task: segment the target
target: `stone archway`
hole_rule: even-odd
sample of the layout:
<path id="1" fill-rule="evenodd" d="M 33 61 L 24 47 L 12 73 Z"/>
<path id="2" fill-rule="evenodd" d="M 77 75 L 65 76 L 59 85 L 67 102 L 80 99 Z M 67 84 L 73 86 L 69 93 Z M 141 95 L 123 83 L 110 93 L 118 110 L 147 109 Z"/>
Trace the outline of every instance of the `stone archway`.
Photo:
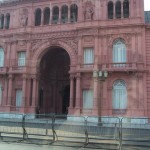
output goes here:
<path id="1" fill-rule="evenodd" d="M 60 47 L 56 46 L 51 46 L 53 47 L 47 48 L 47 49 L 40 61 L 39 66 L 39 78 L 38 105 L 40 108 L 40 113 L 44 113 L 46 114 L 50 113 L 61 114 L 67 114 L 68 109 L 69 105 L 70 93 L 70 81 L 69 77 L 70 63 L 70 59 L 69 55 L 66 50 Z"/>

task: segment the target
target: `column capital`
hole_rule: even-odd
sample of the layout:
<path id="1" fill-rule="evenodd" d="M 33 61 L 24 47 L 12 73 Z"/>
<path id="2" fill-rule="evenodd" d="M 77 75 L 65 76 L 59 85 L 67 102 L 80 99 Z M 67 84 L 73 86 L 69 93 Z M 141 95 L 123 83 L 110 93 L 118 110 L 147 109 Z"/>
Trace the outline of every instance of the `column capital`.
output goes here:
<path id="1" fill-rule="evenodd" d="M 8 79 L 13 79 L 13 75 L 11 74 L 9 74 L 8 77 Z"/>
<path id="2" fill-rule="evenodd" d="M 81 78 L 81 74 L 79 73 L 77 73 L 76 76 L 77 79 L 80 79 Z"/>
<path id="3" fill-rule="evenodd" d="M 70 74 L 70 79 L 73 79 L 77 76 L 75 74 Z"/>
<path id="4" fill-rule="evenodd" d="M 23 74 L 22 77 L 23 80 L 27 79 L 27 74 Z"/>

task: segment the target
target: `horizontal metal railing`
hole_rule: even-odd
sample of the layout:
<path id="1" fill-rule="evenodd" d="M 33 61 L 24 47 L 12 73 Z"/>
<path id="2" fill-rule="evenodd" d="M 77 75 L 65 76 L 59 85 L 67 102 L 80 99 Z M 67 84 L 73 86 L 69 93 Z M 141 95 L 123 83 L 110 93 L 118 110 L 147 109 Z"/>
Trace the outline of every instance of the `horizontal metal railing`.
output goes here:
<path id="1" fill-rule="evenodd" d="M 148 122 L 149 118 L 130 118 L 108 117 L 86 116 L 71 116 L 67 115 L 41 114 L 14 114 L 0 113 L 0 139 L 4 141 L 4 139 L 13 138 L 13 140 L 18 140 L 32 142 L 37 142 L 38 139 L 38 144 L 43 144 L 43 141 L 47 143 L 44 144 L 50 144 L 58 141 L 70 143 L 70 142 L 81 143 L 83 147 L 91 144 L 101 145 L 105 144 L 107 145 L 111 144 L 117 147 L 115 149 L 121 149 L 125 142 L 137 142 L 139 143 L 144 141 L 149 143 L 150 139 L 150 125 Z"/>

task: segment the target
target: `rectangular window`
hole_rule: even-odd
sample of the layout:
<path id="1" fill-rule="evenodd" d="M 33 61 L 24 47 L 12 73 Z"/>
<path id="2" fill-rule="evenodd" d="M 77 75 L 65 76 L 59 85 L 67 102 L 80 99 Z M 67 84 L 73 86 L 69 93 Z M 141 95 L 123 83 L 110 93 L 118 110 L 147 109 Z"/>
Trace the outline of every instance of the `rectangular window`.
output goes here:
<path id="1" fill-rule="evenodd" d="M 21 107 L 22 105 L 22 90 L 21 89 L 17 89 L 16 92 L 16 105 L 17 107 Z"/>
<path id="2" fill-rule="evenodd" d="M 93 64 L 94 62 L 94 52 L 93 48 L 85 48 L 84 51 L 84 64 Z"/>
<path id="3" fill-rule="evenodd" d="M 93 90 L 83 90 L 83 108 L 86 109 L 92 109 L 93 107 Z"/>
<path id="4" fill-rule="evenodd" d="M 26 54 L 26 52 L 21 51 L 23 52 L 18 52 L 18 66 L 25 66 Z"/>

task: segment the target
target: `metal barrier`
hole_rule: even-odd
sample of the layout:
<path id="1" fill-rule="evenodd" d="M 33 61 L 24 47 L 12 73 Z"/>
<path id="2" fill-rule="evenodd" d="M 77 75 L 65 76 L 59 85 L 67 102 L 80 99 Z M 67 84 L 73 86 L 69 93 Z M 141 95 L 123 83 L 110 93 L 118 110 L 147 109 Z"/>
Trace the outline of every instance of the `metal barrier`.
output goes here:
<path id="1" fill-rule="evenodd" d="M 21 138 L 23 141 L 25 133 L 23 129 L 23 115 L 21 114 L 14 114 L 4 113 L 6 114 L 1 113 L 0 115 L 3 116 L 0 119 L 0 136 L 2 141 L 6 136 L 8 140 L 8 136 L 9 138 L 10 136 L 12 141 L 13 137 Z"/>
<path id="2" fill-rule="evenodd" d="M 128 142 L 129 144 L 133 144 L 134 146 L 135 142 L 139 144 L 143 142 L 144 142 L 144 145 L 146 145 L 150 146 L 150 144 L 148 144 L 150 141 L 150 124 L 148 122 L 149 119 L 147 118 L 122 118 L 121 121 L 121 127 L 122 135 L 121 137 L 123 142 Z"/>
<path id="3" fill-rule="evenodd" d="M 88 139 L 88 143 L 104 144 L 110 144 L 117 146 L 114 148 L 120 149 L 121 145 L 120 136 L 120 119 L 116 117 L 95 117 L 91 116 L 93 117 L 87 117 L 87 127 Z"/>
<path id="4" fill-rule="evenodd" d="M 54 128 L 53 125 L 54 116 L 49 114 L 49 115 L 38 114 L 36 115 L 25 115 L 24 118 L 25 118 L 24 121 L 24 127 L 27 137 L 26 135 L 26 139 L 35 139 L 48 140 L 50 144 L 50 140 L 51 142 L 55 141 L 54 131 L 53 128 Z"/>
<path id="5" fill-rule="evenodd" d="M 147 118 L 128 118 L 106 117 L 99 117 L 89 116 L 85 117 L 81 116 L 57 115 L 49 114 L 45 115 L 41 114 L 35 115 L 11 114 L 7 113 L 0 113 L 0 139 L 3 140 L 7 138 L 10 142 L 17 141 L 28 141 L 32 143 L 45 144 L 51 144 L 58 141 L 69 143 L 80 143 L 83 147 L 88 146 L 96 144 L 95 147 L 100 146 L 104 144 L 107 145 L 115 146 L 115 149 L 121 149 L 125 142 L 129 143 L 134 144 L 134 142 L 139 143 L 145 142 L 147 145 L 150 141 L 150 125 Z M 150 143 L 149 146 L 150 148 Z"/>
<path id="6" fill-rule="evenodd" d="M 83 146 L 85 146 L 87 142 L 86 126 L 85 122 L 85 118 L 81 116 L 80 117 L 78 116 L 59 115 L 57 115 L 53 118 L 55 118 L 54 124 L 54 128 L 56 135 L 57 142 L 58 141 L 63 141 L 76 142 L 83 143 Z"/>

